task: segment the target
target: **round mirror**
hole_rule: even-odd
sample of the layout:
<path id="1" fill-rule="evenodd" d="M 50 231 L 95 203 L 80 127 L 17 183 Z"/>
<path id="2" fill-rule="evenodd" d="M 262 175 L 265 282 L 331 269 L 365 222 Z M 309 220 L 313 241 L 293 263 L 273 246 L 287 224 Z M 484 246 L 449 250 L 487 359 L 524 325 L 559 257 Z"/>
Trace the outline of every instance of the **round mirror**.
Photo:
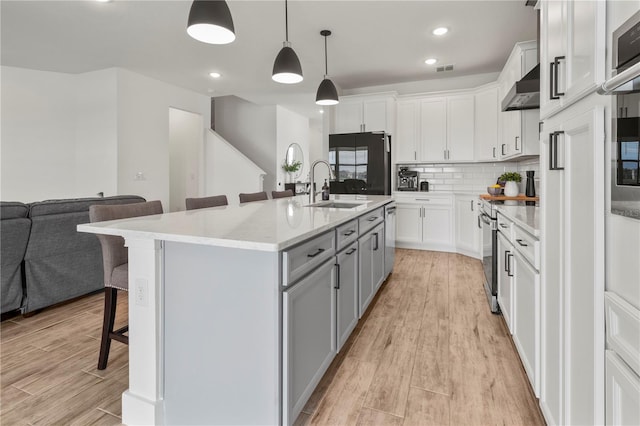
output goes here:
<path id="1" fill-rule="evenodd" d="M 289 173 L 293 179 L 297 179 L 301 175 L 304 164 L 303 152 L 300 146 L 296 143 L 291 143 L 287 149 L 283 166 L 285 173 Z"/>

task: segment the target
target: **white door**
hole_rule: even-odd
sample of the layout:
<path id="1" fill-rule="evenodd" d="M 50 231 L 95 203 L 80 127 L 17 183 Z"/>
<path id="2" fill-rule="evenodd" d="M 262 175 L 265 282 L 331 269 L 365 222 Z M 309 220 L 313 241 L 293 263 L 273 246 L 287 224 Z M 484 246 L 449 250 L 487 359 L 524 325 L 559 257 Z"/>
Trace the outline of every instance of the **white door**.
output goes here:
<path id="1" fill-rule="evenodd" d="M 513 263 L 513 247 L 507 239 L 502 233 L 498 232 L 497 269 L 498 267 L 498 293 L 497 297 L 499 306 L 506 324 L 511 334 L 513 334 L 514 317 L 513 300 Z"/>
<path id="2" fill-rule="evenodd" d="M 423 211 L 423 230 L 422 237 L 423 241 L 426 245 L 430 245 L 437 249 L 439 247 L 444 248 L 450 247 L 453 245 L 452 236 L 452 212 L 450 207 L 440 207 L 424 206 Z"/>
<path id="3" fill-rule="evenodd" d="M 441 161 L 446 159 L 447 119 L 447 103 L 446 98 L 432 98 L 421 101 L 420 108 L 420 123 L 421 133 L 420 131 L 419 159 L 425 161 Z"/>
<path id="4" fill-rule="evenodd" d="M 564 57 L 566 36 L 565 33 L 565 24 L 567 19 L 566 12 L 566 1 L 541 1 L 540 30 L 541 34 L 540 45 L 540 79 L 541 83 L 540 92 L 540 112 L 541 118 L 545 118 L 551 115 L 561 107 L 559 99 L 552 99 L 557 97 L 553 95 L 554 90 L 557 86 L 554 79 L 557 72 L 555 69 L 556 58 Z"/>
<path id="5" fill-rule="evenodd" d="M 486 160 L 497 160 L 498 156 L 497 150 L 499 143 L 499 114 L 499 109 L 498 90 L 496 86 L 482 91 L 475 95 L 475 107 L 474 111 L 475 117 L 475 129 L 474 133 L 475 147 L 475 159 L 479 161 Z"/>
<path id="6" fill-rule="evenodd" d="M 381 100 L 367 100 L 363 102 L 363 122 L 364 126 L 362 131 L 370 132 L 375 131 L 389 131 L 387 120 L 387 101 L 383 99 Z"/>
<path id="7" fill-rule="evenodd" d="M 461 95 L 447 98 L 447 160 L 461 161 L 474 160 L 474 99 L 473 95 Z"/>
<path id="8" fill-rule="evenodd" d="M 394 162 L 413 161 L 417 160 L 416 149 L 417 151 L 418 133 L 419 105 L 418 101 L 402 101 L 397 104 L 397 124 L 396 135 L 393 141 L 395 155 Z"/>
<path id="9" fill-rule="evenodd" d="M 363 115 L 363 106 L 362 101 L 358 100 L 359 101 L 341 101 L 336 107 L 336 118 L 335 133 L 356 133 L 362 131 Z"/>
<path id="10" fill-rule="evenodd" d="M 513 257 L 514 262 L 509 266 L 513 266 L 514 283 L 514 292 L 513 297 L 514 303 L 513 310 L 514 316 L 513 339 L 532 387 L 536 396 L 539 397 L 540 348 L 540 277 L 538 272 L 515 250 Z"/>
<path id="11" fill-rule="evenodd" d="M 203 181 L 201 174 L 204 151 L 204 127 L 202 115 L 169 107 L 169 212 L 186 210 L 185 198 L 200 197 L 201 180 Z"/>
<path id="12" fill-rule="evenodd" d="M 397 203 L 396 212 L 396 242 L 418 243 L 422 243 L 422 206 L 418 204 L 413 204 Z"/>
<path id="13" fill-rule="evenodd" d="M 480 229 L 477 224 L 478 214 L 476 205 L 477 201 L 477 197 L 456 197 L 456 224 L 455 228 L 456 242 L 456 247 L 462 250 L 464 254 L 472 255 L 479 258 L 479 237 Z"/>

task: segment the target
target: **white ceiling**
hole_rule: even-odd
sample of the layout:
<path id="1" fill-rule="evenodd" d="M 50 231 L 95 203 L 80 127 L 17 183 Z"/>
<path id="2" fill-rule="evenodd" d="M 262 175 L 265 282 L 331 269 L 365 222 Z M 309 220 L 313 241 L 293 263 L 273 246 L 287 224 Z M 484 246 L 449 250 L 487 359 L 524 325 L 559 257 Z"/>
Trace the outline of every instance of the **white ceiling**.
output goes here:
<path id="1" fill-rule="evenodd" d="M 284 0 L 227 0 L 234 20 L 237 40 L 229 45 L 208 45 L 189 38 L 185 29 L 191 1 L 134 1 L 116 0 L 103 4 L 92 0 L 60 1 L 1 1 L 1 65 L 70 73 L 79 73 L 111 67 L 120 67 L 210 96 L 236 95 L 259 103 L 277 103 L 313 117 L 319 113 L 314 103 L 316 90 L 324 74 L 324 43 L 319 30 L 328 29 L 334 33 L 328 39 L 329 75 L 341 90 L 372 86 L 500 71 L 515 42 L 535 39 L 536 29 L 535 11 L 522 0 L 485 1 L 377 1 L 293 0 L 289 2 L 289 38 L 303 66 L 304 82 L 294 85 L 283 85 L 270 80 L 273 62 L 284 41 Z M 423 64 L 427 57 L 438 57 L 439 65 L 454 64 L 454 72 L 436 73 L 434 67 Z M 450 27 L 450 32 L 442 37 L 433 36 L 430 31 L 439 26 Z M 207 74 L 212 71 L 219 71 L 223 77 L 214 81 Z"/>

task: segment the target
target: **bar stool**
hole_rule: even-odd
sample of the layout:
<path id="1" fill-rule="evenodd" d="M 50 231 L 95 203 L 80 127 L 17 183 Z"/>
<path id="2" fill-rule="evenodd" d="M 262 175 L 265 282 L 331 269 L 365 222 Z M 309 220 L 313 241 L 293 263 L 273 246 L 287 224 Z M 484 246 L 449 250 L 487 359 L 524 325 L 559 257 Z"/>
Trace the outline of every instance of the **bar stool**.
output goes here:
<path id="1" fill-rule="evenodd" d="M 195 198 L 186 198 L 185 202 L 186 204 L 186 209 L 189 210 L 199 209 L 213 207 L 224 206 L 228 206 L 228 201 L 226 195 L 218 195 L 214 196 Z"/>

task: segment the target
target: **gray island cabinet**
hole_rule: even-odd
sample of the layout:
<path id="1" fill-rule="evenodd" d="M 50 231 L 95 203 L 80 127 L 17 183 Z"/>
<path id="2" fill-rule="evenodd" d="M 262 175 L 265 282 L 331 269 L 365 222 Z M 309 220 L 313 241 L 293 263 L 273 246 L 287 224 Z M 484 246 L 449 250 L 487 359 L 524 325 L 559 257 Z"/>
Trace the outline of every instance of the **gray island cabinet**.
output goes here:
<path id="1" fill-rule="evenodd" d="M 333 196 L 332 202 L 353 204 L 352 208 L 311 207 L 303 196 L 123 220 L 80 225 L 78 231 L 123 236 L 129 249 L 129 389 L 122 394 L 123 424 L 292 424 L 384 280 L 384 256 L 385 244 L 384 206 L 393 200 L 386 196 L 341 196 Z"/>

